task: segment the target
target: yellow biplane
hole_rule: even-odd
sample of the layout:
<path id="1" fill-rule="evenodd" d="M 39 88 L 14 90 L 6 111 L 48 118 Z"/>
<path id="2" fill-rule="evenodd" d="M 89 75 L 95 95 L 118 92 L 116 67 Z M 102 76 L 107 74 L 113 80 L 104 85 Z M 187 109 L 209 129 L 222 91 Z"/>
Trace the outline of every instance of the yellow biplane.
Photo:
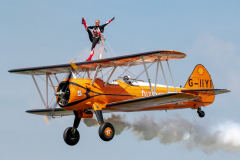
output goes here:
<path id="1" fill-rule="evenodd" d="M 209 105 L 214 102 L 215 95 L 231 91 L 224 89 L 214 89 L 212 80 L 206 68 L 202 65 L 197 65 L 188 79 L 184 87 L 168 86 L 162 63 L 164 60 L 167 64 L 174 85 L 174 83 L 168 61 L 186 57 L 186 54 L 177 51 L 163 50 L 157 50 L 148 52 L 134 54 L 96 60 L 72 63 L 33 67 L 13 69 L 8 72 L 13 73 L 31 75 L 46 109 L 26 110 L 27 113 L 39 115 L 44 115 L 49 117 L 75 115 L 73 127 L 67 128 L 64 132 L 64 140 L 69 145 L 74 145 L 78 143 L 80 136 L 77 129 L 79 125 L 81 118 L 92 118 L 95 113 L 99 124 L 99 135 L 102 140 L 109 141 L 114 137 L 115 130 L 112 124 L 104 121 L 102 113 L 117 112 L 155 111 L 160 110 L 185 109 L 186 108 L 197 109 L 198 116 L 204 118 L 205 114 L 200 107 Z M 143 64 L 148 82 L 139 81 L 138 79 L 133 80 L 127 76 L 121 77 L 129 67 Z M 46 83 L 47 97 L 45 101 L 37 84 L 35 77 L 37 75 L 46 75 Z M 157 63 L 155 83 L 151 83 L 148 71 L 148 64 Z M 53 87 L 56 98 L 56 104 L 50 107 L 48 103 L 48 88 L 49 84 Z M 118 67 L 128 67 L 120 76 L 123 81 L 118 78 L 110 83 L 110 79 Z M 105 68 L 111 69 L 107 78 L 104 82 L 103 79 L 97 78 L 98 73 Z M 160 65 L 166 85 L 162 85 L 156 84 Z M 67 77 L 60 82 L 56 75 L 63 73 L 69 73 Z M 52 80 L 53 76 L 59 84 L 54 87 Z M 55 108 L 59 105 L 62 108 Z"/>

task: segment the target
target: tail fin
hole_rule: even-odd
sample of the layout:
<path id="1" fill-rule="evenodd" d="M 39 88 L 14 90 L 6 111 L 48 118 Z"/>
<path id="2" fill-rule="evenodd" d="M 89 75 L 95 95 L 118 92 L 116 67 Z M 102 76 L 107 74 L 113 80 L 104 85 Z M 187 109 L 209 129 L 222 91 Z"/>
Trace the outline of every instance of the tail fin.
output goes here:
<path id="1" fill-rule="evenodd" d="M 210 75 L 206 69 L 203 65 L 200 64 L 196 66 L 193 71 L 185 85 L 184 88 L 189 89 L 214 89 L 213 83 Z"/>

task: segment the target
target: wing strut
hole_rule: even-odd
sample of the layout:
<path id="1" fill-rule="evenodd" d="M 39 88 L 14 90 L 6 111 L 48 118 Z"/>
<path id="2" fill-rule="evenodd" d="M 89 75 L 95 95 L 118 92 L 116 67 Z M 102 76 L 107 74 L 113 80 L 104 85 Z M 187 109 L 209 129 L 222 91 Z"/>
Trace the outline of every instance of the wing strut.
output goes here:
<path id="1" fill-rule="evenodd" d="M 160 58 L 160 56 L 158 56 L 158 59 L 160 62 L 161 69 L 164 77 L 165 81 L 168 91 L 168 94 L 170 92 L 167 82 L 164 71 L 162 65 Z"/>
<path id="2" fill-rule="evenodd" d="M 99 63 L 96 68 L 96 72 L 95 70 L 94 76 L 92 80 L 91 85 L 93 86 L 94 83 L 98 73 L 98 71 L 100 67 L 100 63 Z"/>
<path id="3" fill-rule="evenodd" d="M 113 74 L 117 67 L 118 66 L 115 66 L 112 71 L 104 85 L 105 87 Z"/>
<path id="4" fill-rule="evenodd" d="M 59 83 L 60 83 L 56 75 L 57 74 L 53 74 L 55 75 L 55 78 L 59 85 Z"/>
<path id="5" fill-rule="evenodd" d="M 144 59 L 143 55 L 141 58 L 142 58 L 143 63 L 145 70 L 149 83 L 150 89 L 151 89 L 151 93 L 153 96 L 153 91 L 150 79 L 148 73 Z"/>
<path id="6" fill-rule="evenodd" d="M 159 67 L 160 59 L 158 57 L 157 66 L 156 75 L 155 80 L 154 93 L 155 96 L 156 94 L 156 90 L 157 80 Z"/>
<path id="7" fill-rule="evenodd" d="M 46 99 L 47 109 L 48 107 L 48 81 L 49 73 L 46 73 Z"/>
<path id="8" fill-rule="evenodd" d="M 89 70 L 88 68 L 86 71 L 88 75 L 88 79 L 90 79 L 90 75 Z"/>
<path id="9" fill-rule="evenodd" d="M 73 79 L 77 79 L 77 78 L 75 74 L 72 69 L 71 67 L 70 70 L 73 77 Z"/>
<path id="10" fill-rule="evenodd" d="M 170 66 L 168 62 L 168 60 L 166 60 L 169 70 L 173 83 L 175 90 L 175 92 L 177 92 L 173 78 L 170 68 Z"/>
<path id="11" fill-rule="evenodd" d="M 41 98 L 44 105 L 46 109 L 48 108 L 47 105 L 46 105 L 42 95 L 36 81 L 34 76 L 32 72 L 31 71 L 31 75 L 35 84 Z"/>
<path id="12" fill-rule="evenodd" d="M 55 86 L 53 84 L 51 77 L 49 75 L 49 79 L 52 86 L 54 92 L 56 92 Z"/>

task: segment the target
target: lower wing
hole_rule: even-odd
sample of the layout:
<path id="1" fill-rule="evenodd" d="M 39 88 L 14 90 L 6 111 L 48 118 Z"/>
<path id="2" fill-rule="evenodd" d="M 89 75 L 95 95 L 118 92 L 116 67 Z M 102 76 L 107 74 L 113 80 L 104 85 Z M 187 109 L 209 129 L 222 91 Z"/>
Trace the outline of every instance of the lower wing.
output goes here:
<path id="1" fill-rule="evenodd" d="M 118 111 L 127 112 L 136 111 L 152 107 L 156 107 L 164 105 L 168 105 L 191 101 L 197 99 L 198 97 L 194 95 L 182 93 L 166 93 L 168 94 L 163 94 L 154 96 L 146 97 L 135 99 L 118 102 L 110 103 L 106 105 L 106 110 L 111 111 Z"/>
<path id="2" fill-rule="evenodd" d="M 116 102 L 110 103 L 105 106 L 108 108 L 104 109 L 103 108 L 103 112 L 125 112 L 138 111 L 142 109 L 153 107 L 156 107 L 164 105 L 169 105 L 173 104 L 174 105 L 178 103 L 192 101 L 198 98 L 197 96 L 189 94 L 181 93 L 166 93 L 168 94 L 163 94 L 154 96 L 146 97 L 118 102 Z M 72 110 L 65 110 L 61 108 L 56 108 L 54 111 L 53 116 L 63 116 L 74 115 Z M 51 111 L 53 110 L 51 109 L 36 109 L 32 110 L 28 110 L 25 112 L 37 115 L 45 115 Z"/>

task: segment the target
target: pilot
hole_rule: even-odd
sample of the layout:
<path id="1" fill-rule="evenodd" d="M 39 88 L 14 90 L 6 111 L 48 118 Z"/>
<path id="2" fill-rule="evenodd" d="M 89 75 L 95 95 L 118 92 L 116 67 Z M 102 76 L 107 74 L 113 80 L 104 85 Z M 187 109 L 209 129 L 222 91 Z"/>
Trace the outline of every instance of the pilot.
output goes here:
<path id="1" fill-rule="evenodd" d="M 92 57 L 94 54 L 94 50 L 101 37 L 101 33 L 105 32 L 104 31 L 104 27 L 112 21 L 113 21 L 115 17 L 113 17 L 113 18 L 104 24 L 102 25 L 100 25 L 100 21 L 99 20 L 95 20 L 95 26 L 87 26 L 86 22 L 84 18 L 82 18 L 82 23 L 84 26 L 87 32 L 88 32 L 89 38 L 92 43 L 91 52 L 89 58 L 85 61 L 91 61 Z M 92 29 L 92 32 L 89 30 Z"/>
<path id="2" fill-rule="evenodd" d="M 132 83 L 130 79 L 131 79 L 130 76 L 124 76 L 123 79 L 124 82 L 130 85 L 132 85 Z"/>

